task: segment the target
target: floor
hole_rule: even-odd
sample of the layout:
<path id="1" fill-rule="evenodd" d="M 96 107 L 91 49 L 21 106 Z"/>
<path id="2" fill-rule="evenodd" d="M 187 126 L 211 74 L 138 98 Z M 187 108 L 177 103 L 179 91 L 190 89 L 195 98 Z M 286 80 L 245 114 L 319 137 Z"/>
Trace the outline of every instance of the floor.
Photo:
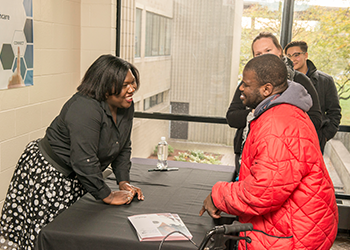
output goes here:
<path id="1" fill-rule="evenodd" d="M 350 235 L 349 233 L 347 234 L 338 234 L 338 235 L 333 245 L 330 250 L 337 250 L 350 249 Z"/>

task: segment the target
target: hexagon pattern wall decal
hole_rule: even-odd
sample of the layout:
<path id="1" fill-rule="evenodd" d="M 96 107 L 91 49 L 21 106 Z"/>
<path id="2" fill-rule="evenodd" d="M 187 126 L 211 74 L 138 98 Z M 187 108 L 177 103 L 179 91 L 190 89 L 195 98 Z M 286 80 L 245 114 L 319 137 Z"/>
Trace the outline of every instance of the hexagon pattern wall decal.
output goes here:
<path id="1" fill-rule="evenodd" d="M 27 17 L 33 17 L 32 14 L 32 0 L 23 0 L 23 4 L 26 14 Z"/>
<path id="2" fill-rule="evenodd" d="M 32 19 L 26 19 L 24 30 L 23 29 L 26 39 L 26 41 L 29 43 L 33 43 L 33 30 Z"/>
<path id="3" fill-rule="evenodd" d="M 0 59 L 2 66 L 3 70 L 7 70 L 12 68 L 12 66 L 15 56 L 13 52 L 11 44 L 2 44 L 1 50 L 0 53 Z"/>
<path id="4" fill-rule="evenodd" d="M 13 66 L 13 70 L 11 71 L 16 72 L 16 69 L 17 71 L 18 70 L 20 74 L 22 79 L 24 79 L 27 69 L 27 68 L 23 59 L 23 57 L 19 57 L 19 58 L 17 57 Z M 21 68 L 17 69 L 18 62 L 19 61 L 20 63 L 20 67 Z"/>
<path id="5" fill-rule="evenodd" d="M 24 56 L 27 67 L 31 69 L 33 68 L 33 45 L 27 45 L 27 49 L 26 47 Z"/>
<path id="6" fill-rule="evenodd" d="M 33 85 L 33 58 L 34 54 L 33 23 L 33 17 L 32 0 L 0 0 L 0 28 L 1 32 L 0 39 L 0 89 L 14 88 L 17 87 Z"/>

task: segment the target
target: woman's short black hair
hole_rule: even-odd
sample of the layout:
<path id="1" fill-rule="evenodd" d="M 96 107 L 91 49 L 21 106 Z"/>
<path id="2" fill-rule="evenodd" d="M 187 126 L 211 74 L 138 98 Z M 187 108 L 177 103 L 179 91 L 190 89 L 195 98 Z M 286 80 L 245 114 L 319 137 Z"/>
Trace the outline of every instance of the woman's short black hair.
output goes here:
<path id="1" fill-rule="evenodd" d="M 137 85 L 136 91 L 140 85 L 139 73 L 137 69 L 130 63 L 118 57 L 109 54 L 107 55 L 102 55 L 94 62 L 92 64 L 86 72 L 83 78 L 81 83 L 76 90 L 84 95 L 88 96 L 97 100 L 102 101 L 106 100 L 106 94 L 111 95 L 116 94 L 116 95 L 120 94 L 124 81 L 129 70 L 131 71 L 135 78 L 135 82 Z"/>

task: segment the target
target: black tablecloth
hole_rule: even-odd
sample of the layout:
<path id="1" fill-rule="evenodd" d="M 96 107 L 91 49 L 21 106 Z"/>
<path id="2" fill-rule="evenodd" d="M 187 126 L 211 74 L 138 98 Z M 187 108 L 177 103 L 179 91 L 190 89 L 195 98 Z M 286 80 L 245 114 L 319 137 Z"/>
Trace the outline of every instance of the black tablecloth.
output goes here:
<path id="1" fill-rule="evenodd" d="M 218 224 L 229 223 L 231 218 L 224 218 L 219 221 L 213 219 L 206 213 L 200 218 L 198 214 L 202 206 L 203 201 L 210 192 L 213 185 L 218 181 L 229 181 L 232 177 L 232 167 L 170 162 L 170 166 L 180 167 L 179 171 L 159 172 L 148 172 L 148 169 L 155 167 L 155 161 L 144 159 L 134 159 L 131 171 L 131 183 L 141 188 L 145 196 L 145 201 L 139 201 L 135 198 L 131 205 L 113 206 L 105 204 L 101 201 L 97 201 L 88 193 L 68 209 L 59 215 L 56 219 L 41 230 L 36 246 L 36 250 L 75 250 L 80 249 L 85 250 L 130 249 L 158 249 L 160 242 L 140 242 L 134 229 L 126 217 L 133 215 L 149 213 L 175 213 L 179 215 L 193 236 L 193 241 L 200 244 L 206 232 Z M 161 249 L 196 249 L 189 241 L 166 241 Z M 108 185 L 114 190 L 118 189 L 113 175 L 110 175 L 107 180 Z M 200 168 L 214 169 L 216 170 L 204 170 Z"/>

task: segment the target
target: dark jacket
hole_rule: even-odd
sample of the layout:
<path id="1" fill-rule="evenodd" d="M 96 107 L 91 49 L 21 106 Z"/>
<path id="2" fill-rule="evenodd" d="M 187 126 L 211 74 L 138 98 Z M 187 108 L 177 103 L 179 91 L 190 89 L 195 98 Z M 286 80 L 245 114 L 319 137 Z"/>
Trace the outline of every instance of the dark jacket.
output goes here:
<path id="1" fill-rule="evenodd" d="M 240 94 L 239 85 L 237 88 L 232 101 L 226 114 L 226 118 L 229 126 L 237 129 L 234 140 L 234 150 L 235 154 L 240 155 L 241 153 L 243 128 L 245 128 L 247 120 L 247 116 L 251 110 L 244 105 L 243 104 L 240 99 Z M 285 57 L 283 59 L 286 64 L 288 71 L 288 79 L 301 84 L 307 91 L 311 96 L 313 104 L 309 111 L 307 112 L 317 131 L 321 127 L 321 123 L 322 115 L 317 93 L 310 79 L 303 74 L 294 70 L 291 61 Z"/>
<path id="2" fill-rule="evenodd" d="M 310 78 L 318 94 L 320 104 L 322 113 L 322 123 L 320 128 L 317 132 L 319 137 L 321 150 L 323 151 L 326 142 L 334 137 L 338 130 L 341 118 L 341 108 L 339 102 L 339 98 L 335 84 L 333 78 L 329 75 L 325 73 L 318 70 L 317 69 L 311 60 L 307 60 L 308 71 L 306 75 Z"/>

